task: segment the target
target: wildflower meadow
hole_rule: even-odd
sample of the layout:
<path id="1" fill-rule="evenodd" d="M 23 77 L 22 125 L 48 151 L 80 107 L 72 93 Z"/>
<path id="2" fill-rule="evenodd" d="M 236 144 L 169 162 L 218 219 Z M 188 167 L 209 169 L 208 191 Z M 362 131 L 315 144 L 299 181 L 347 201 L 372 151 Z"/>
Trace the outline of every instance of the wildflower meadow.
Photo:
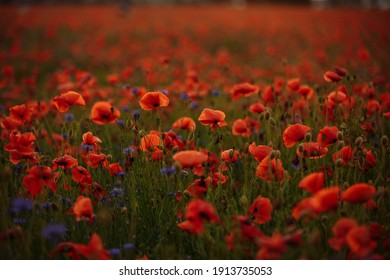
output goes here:
<path id="1" fill-rule="evenodd" d="M 377 260 L 390 258 L 390 142 L 390 40 L 389 11 L 329 8 L 318 10 L 305 6 L 249 5 L 240 9 L 222 4 L 218 5 L 146 6 L 80 5 L 0 6 L 0 258 L 8 260 L 97 259 L 131 260 L 136 259 L 166 260 L 253 259 Z"/>

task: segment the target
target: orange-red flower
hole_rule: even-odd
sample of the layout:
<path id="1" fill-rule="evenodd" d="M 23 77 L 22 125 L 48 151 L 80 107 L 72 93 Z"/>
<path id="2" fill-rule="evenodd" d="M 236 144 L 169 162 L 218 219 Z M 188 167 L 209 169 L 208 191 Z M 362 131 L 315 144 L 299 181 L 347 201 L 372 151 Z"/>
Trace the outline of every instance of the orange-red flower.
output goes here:
<path id="1" fill-rule="evenodd" d="M 82 219 L 86 219 L 87 221 L 88 219 L 91 224 L 93 221 L 93 211 L 91 199 L 83 196 L 79 196 L 74 204 L 72 209 L 67 213 L 71 214 L 75 214 L 76 221 L 80 221 Z"/>
<path id="2" fill-rule="evenodd" d="M 350 145 L 344 147 L 343 148 L 332 155 L 332 158 L 335 163 L 338 159 L 341 159 L 342 165 L 343 166 L 347 165 L 352 159 L 353 157 L 353 153 L 352 149 Z"/>
<path id="3" fill-rule="evenodd" d="M 9 136 L 10 143 L 4 146 L 5 151 L 9 152 L 10 156 L 10 160 L 14 165 L 25 159 L 29 160 L 32 162 L 37 162 L 37 155 L 34 149 L 34 145 L 36 138 L 32 132 L 27 132 L 22 134 L 19 132 L 12 132 Z"/>
<path id="4" fill-rule="evenodd" d="M 268 182 L 273 181 L 283 181 L 285 175 L 284 174 L 285 170 L 283 168 L 282 163 L 280 159 L 274 159 L 276 158 L 271 159 L 268 155 L 261 162 L 258 166 L 256 172 L 256 176 Z"/>
<path id="5" fill-rule="evenodd" d="M 376 190 L 374 186 L 367 184 L 363 183 L 359 183 L 351 186 L 344 191 L 342 192 L 341 197 L 342 200 L 354 203 L 364 203 L 371 199 L 374 194 L 375 194 Z"/>
<path id="6" fill-rule="evenodd" d="M 92 177 L 89 171 L 85 168 L 81 166 L 77 166 L 72 169 L 72 179 L 77 183 L 81 185 L 88 185 L 92 184 Z"/>
<path id="7" fill-rule="evenodd" d="M 306 190 L 313 194 L 317 193 L 320 189 L 321 190 L 325 182 L 325 176 L 323 172 L 314 172 L 304 177 L 299 183 L 298 187 Z"/>
<path id="8" fill-rule="evenodd" d="M 326 126 L 320 130 L 318 135 L 317 140 L 318 144 L 322 146 L 327 147 L 333 144 L 338 141 L 337 134 L 339 130 L 337 130 L 339 129 L 335 126 L 328 127 L 330 126 Z"/>
<path id="9" fill-rule="evenodd" d="M 106 123 L 114 123 L 120 116 L 120 111 L 112 106 L 109 102 L 103 101 L 97 101 L 93 106 L 91 110 L 90 118 L 93 122 L 97 124 L 102 125 Z"/>
<path id="10" fill-rule="evenodd" d="M 361 258 L 363 258 L 370 254 L 375 248 L 376 246 L 376 242 L 371 240 L 370 231 L 368 227 L 364 225 L 362 226 L 353 227 L 348 233 L 346 237 L 346 242 L 351 252 Z"/>
<path id="11" fill-rule="evenodd" d="M 186 220 L 183 222 L 178 224 L 179 227 L 185 231 L 195 234 L 204 234 L 204 226 L 205 222 L 219 222 L 219 219 L 214 210 L 213 206 L 209 203 L 203 200 L 199 199 L 195 199 L 190 201 L 187 207 L 185 216 Z"/>
<path id="12" fill-rule="evenodd" d="M 219 110 L 215 110 L 207 108 L 201 112 L 201 113 L 198 119 L 198 120 L 201 124 L 206 126 L 210 126 L 211 130 L 215 130 L 218 127 L 222 127 L 227 125 L 227 124 L 224 120 L 226 116 L 225 113 Z"/>
<path id="13" fill-rule="evenodd" d="M 1 123 L 2 127 L 8 130 L 12 130 L 17 128 L 24 124 L 30 120 L 33 114 L 33 107 L 24 104 L 20 105 L 16 105 L 10 108 L 10 116 L 3 119 Z"/>
<path id="14" fill-rule="evenodd" d="M 245 137 L 249 137 L 251 134 L 251 130 L 248 126 L 246 121 L 242 119 L 238 119 L 233 123 L 232 130 L 232 134 L 235 135 L 239 135 Z"/>
<path id="15" fill-rule="evenodd" d="M 59 96 L 57 96 L 53 99 L 53 103 L 59 112 L 66 112 L 70 109 L 72 105 L 76 105 L 85 106 L 85 101 L 82 96 L 78 93 L 73 91 L 69 91 L 65 93 L 63 93 Z"/>
<path id="16" fill-rule="evenodd" d="M 272 211 L 272 205 L 269 199 L 259 196 L 254 200 L 248 211 L 248 215 L 253 215 L 255 219 L 254 220 L 255 223 L 259 224 L 263 224 L 271 220 L 272 219 L 271 215 Z"/>
<path id="17" fill-rule="evenodd" d="M 239 151 L 233 149 L 229 149 L 221 152 L 221 156 L 222 160 L 229 162 L 234 163 L 239 159 L 240 155 Z"/>
<path id="18" fill-rule="evenodd" d="M 185 151 L 181 151 L 177 153 L 173 156 L 173 160 L 174 160 L 180 163 L 183 168 L 187 168 L 196 167 L 200 165 L 204 162 L 208 160 L 208 156 L 205 154 L 201 152 L 193 150 L 187 150 Z"/>
<path id="19" fill-rule="evenodd" d="M 298 142 L 304 139 L 306 133 L 311 130 L 311 128 L 307 126 L 300 124 L 295 124 L 288 127 L 284 130 L 282 135 L 284 143 L 284 145 L 288 148 L 292 147 L 293 146 Z"/>
<path id="20" fill-rule="evenodd" d="M 150 158 L 150 159 L 155 160 L 161 159 L 163 155 L 163 151 L 159 148 L 162 146 L 163 142 L 160 136 L 154 133 L 149 133 L 149 134 L 141 138 L 141 144 L 140 146 L 142 151 L 146 152 Z"/>
<path id="21" fill-rule="evenodd" d="M 51 254 L 54 255 L 60 253 L 68 256 L 75 260 L 81 259 L 81 257 L 90 260 L 109 260 L 109 252 L 105 249 L 102 241 L 100 237 L 96 233 L 92 234 L 92 235 L 88 245 L 81 244 L 77 244 L 70 242 L 64 242 L 57 245 Z"/>
<path id="22" fill-rule="evenodd" d="M 33 166 L 23 178 L 23 183 L 33 198 L 34 197 L 41 193 L 43 186 L 45 186 L 49 188 L 54 192 L 56 191 L 56 184 L 54 180 L 51 168 L 47 166 Z"/>
<path id="23" fill-rule="evenodd" d="M 247 83 L 245 83 L 234 85 L 230 92 L 232 95 L 232 99 L 235 100 L 236 100 L 243 96 L 247 97 L 253 94 L 257 94 L 259 91 L 259 87 L 246 82 Z"/>
<path id="24" fill-rule="evenodd" d="M 207 190 L 210 184 L 210 179 L 206 179 L 206 181 L 203 176 L 201 179 L 196 179 L 192 184 L 188 186 L 186 190 L 190 193 L 190 195 L 194 197 L 198 197 L 206 193 Z"/>
<path id="25" fill-rule="evenodd" d="M 341 250 L 341 249 L 346 242 L 346 237 L 350 230 L 358 226 L 358 225 L 354 219 L 348 218 L 340 218 L 335 224 L 332 229 L 333 235 L 333 237 L 328 240 L 328 242 L 331 248 L 337 251 Z"/>
<path id="26" fill-rule="evenodd" d="M 312 205 L 314 209 L 317 213 L 320 213 L 326 211 L 333 210 L 337 208 L 339 204 L 339 196 L 340 188 L 337 186 L 333 186 L 321 190 L 316 193 L 312 198 Z"/>
<path id="27" fill-rule="evenodd" d="M 294 78 L 287 81 L 287 87 L 290 91 L 294 92 L 297 91 L 300 87 L 300 79 L 298 78 Z"/>
<path id="28" fill-rule="evenodd" d="M 325 81 L 330 82 L 337 82 L 341 80 L 343 78 L 341 77 L 336 73 L 332 71 L 326 71 L 326 74 L 325 72 L 324 77 Z"/>
<path id="29" fill-rule="evenodd" d="M 109 172 L 111 176 L 118 176 L 119 173 L 123 171 L 123 170 L 119 163 L 112 163 L 111 165 L 110 163 L 108 170 L 109 168 Z"/>
<path id="30" fill-rule="evenodd" d="M 188 117 L 181 117 L 173 123 L 172 128 L 176 130 L 182 129 L 183 130 L 194 131 L 196 128 L 196 124 L 194 120 L 192 118 Z"/>
<path id="31" fill-rule="evenodd" d="M 99 138 L 93 135 L 92 132 L 87 132 L 83 134 L 82 137 L 83 142 L 81 142 L 85 145 L 93 145 L 95 146 L 99 144 L 97 143 L 102 143 L 102 140 Z"/>
<path id="32" fill-rule="evenodd" d="M 266 157 L 273 151 L 273 148 L 269 146 L 259 145 L 257 147 L 255 142 L 253 142 L 253 143 L 249 145 L 249 153 L 254 157 L 256 161 L 260 162 Z"/>
<path id="33" fill-rule="evenodd" d="M 139 103 L 142 109 L 145 110 L 149 111 L 151 110 L 155 110 L 160 107 L 167 107 L 169 104 L 169 99 L 164 93 L 157 91 L 159 92 L 148 92 L 140 99 Z"/>
<path id="34" fill-rule="evenodd" d="M 60 167 L 66 170 L 74 167 L 78 165 L 78 163 L 76 159 L 69 155 L 63 155 L 65 156 L 53 159 L 52 170 L 55 170 Z"/>
<path id="35" fill-rule="evenodd" d="M 250 104 L 249 111 L 253 113 L 260 114 L 264 112 L 265 110 L 265 109 L 264 105 L 259 102 L 257 102 L 255 103 L 251 105 Z"/>
<path id="36" fill-rule="evenodd" d="M 328 148 L 322 146 L 315 142 L 305 142 L 307 143 L 303 143 L 297 148 L 296 153 L 299 157 L 307 158 L 316 159 L 320 158 L 324 156 L 328 153 Z"/>

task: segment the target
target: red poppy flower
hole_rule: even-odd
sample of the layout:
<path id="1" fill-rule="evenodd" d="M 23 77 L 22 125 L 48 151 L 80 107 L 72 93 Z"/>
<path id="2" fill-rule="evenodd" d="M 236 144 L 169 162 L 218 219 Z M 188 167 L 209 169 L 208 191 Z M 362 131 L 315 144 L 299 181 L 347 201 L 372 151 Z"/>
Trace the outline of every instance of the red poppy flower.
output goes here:
<path id="1" fill-rule="evenodd" d="M 96 233 L 92 234 L 92 235 L 88 245 L 81 244 L 77 244 L 70 242 L 65 242 L 58 244 L 52 252 L 51 255 L 62 254 L 67 255 L 73 259 L 76 260 L 83 258 L 90 260 L 109 260 L 109 252 L 105 249 L 102 240 Z"/>
<path id="2" fill-rule="evenodd" d="M 10 160 L 14 165 L 25 159 L 33 162 L 37 162 L 37 155 L 34 149 L 34 145 L 36 138 L 32 132 L 27 132 L 22 134 L 19 132 L 12 132 L 9 136 L 10 143 L 4 146 L 5 151 L 9 152 L 10 156 Z"/>
<path id="3" fill-rule="evenodd" d="M 258 224 L 263 224 L 271 220 L 272 219 L 271 215 L 272 211 L 272 205 L 269 199 L 264 197 L 258 196 L 255 200 L 250 207 L 248 211 L 248 215 L 252 215 L 255 217 L 254 222 Z"/>
<path id="4" fill-rule="evenodd" d="M 249 145 L 249 153 L 254 157 L 256 161 L 260 162 L 266 157 L 273 151 L 273 148 L 268 146 L 260 145 L 256 146 L 256 144 L 254 141 L 253 143 Z"/>
<path id="5" fill-rule="evenodd" d="M 94 168 L 101 167 L 105 167 L 105 169 L 108 165 L 108 163 L 107 156 L 103 153 L 97 153 L 91 152 L 83 156 L 83 158 L 85 162 L 89 167 Z"/>
<path id="6" fill-rule="evenodd" d="M 150 158 L 150 159 L 155 160 L 161 159 L 163 155 L 162 150 L 159 148 L 162 146 L 163 142 L 160 136 L 156 134 L 152 133 L 149 133 L 149 134 L 141 138 L 141 144 L 140 146 L 142 151 L 146 152 Z"/>
<path id="7" fill-rule="evenodd" d="M 109 102 L 103 101 L 99 101 L 94 104 L 91 110 L 90 118 L 93 122 L 97 124 L 102 125 L 106 123 L 114 123 L 120 116 L 120 111 L 112 106 Z"/>
<path id="8" fill-rule="evenodd" d="M 348 102 L 348 98 L 347 94 L 339 90 L 337 90 L 332 92 L 327 95 L 328 105 L 332 108 L 334 108 L 336 104 Z"/>
<path id="9" fill-rule="evenodd" d="M 72 179 L 77 183 L 81 185 L 88 185 L 92 184 L 92 177 L 89 171 L 85 168 L 81 166 L 77 166 L 72 169 Z"/>
<path id="10" fill-rule="evenodd" d="M 320 189 L 321 190 L 325 182 L 325 176 L 323 172 L 314 172 L 304 177 L 299 183 L 298 187 L 306 190 L 313 194 L 317 193 Z"/>
<path id="11" fill-rule="evenodd" d="M 359 168 L 365 171 L 366 171 L 375 166 L 376 164 L 376 160 L 371 150 L 370 150 L 366 152 L 365 160 L 364 160 L 362 165 L 359 160 L 359 163 L 358 161 Z"/>
<path id="12" fill-rule="evenodd" d="M 72 209 L 67 213 L 70 214 L 74 214 L 76 219 L 76 221 L 80 221 L 82 219 L 90 220 L 89 221 L 91 224 L 93 221 L 93 211 L 91 199 L 83 196 L 79 196 L 74 204 Z"/>
<path id="13" fill-rule="evenodd" d="M 284 172 L 285 172 L 283 168 L 282 163 L 279 159 L 272 159 L 268 156 L 261 161 L 261 162 L 257 168 L 256 172 L 256 176 L 268 182 L 273 181 L 283 181 L 284 179 Z"/>
<path id="14" fill-rule="evenodd" d="M 190 186 L 188 186 L 186 190 L 190 193 L 190 195 L 194 197 L 198 197 L 206 193 L 210 183 L 210 180 L 206 180 L 203 178 L 195 180 Z"/>
<path id="15" fill-rule="evenodd" d="M 263 259 L 268 260 L 279 259 L 284 252 L 286 251 L 286 247 L 285 242 L 283 236 L 279 233 L 274 233 L 271 237 L 265 236 L 261 238 L 260 238 L 259 242 L 258 242 L 261 249 L 259 251 L 256 256 L 256 259 Z"/>
<path id="16" fill-rule="evenodd" d="M 294 78 L 287 81 L 287 87 L 290 91 L 294 92 L 297 91 L 300 87 L 300 79 L 298 78 Z"/>
<path id="17" fill-rule="evenodd" d="M 349 188 L 342 192 L 341 197 L 342 200 L 354 203 L 364 203 L 371 199 L 374 194 L 375 194 L 376 190 L 374 186 L 368 184 L 362 183 L 358 183 L 360 184 L 355 184 L 349 187 Z"/>
<path id="18" fill-rule="evenodd" d="M 315 218 L 317 216 L 317 212 L 315 210 L 313 206 L 313 199 L 314 198 L 310 197 L 302 200 L 295 206 L 292 212 L 292 216 L 297 220 L 299 220 L 304 217 L 311 217 Z"/>
<path id="19" fill-rule="evenodd" d="M 339 76 L 339 75 L 332 71 L 326 71 L 326 74 L 325 72 L 324 77 L 325 81 L 330 82 L 337 82 L 341 80 L 343 78 Z"/>
<path id="20" fill-rule="evenodd" d="M 337 186 L 332 186 L 334 187 L 329 187 L 321 190 L 317 192 L 316 193 L 312 198 L 312 205 L 314 209 L 317 213 L 320 213 L 326 211 L 333 210 L 337 208 L 339 204 L 339 196 L 340 188 Z"/>
<path id="21" fill-rule="evenodd" d="M 221 152 L 221 156 L 222 160 L 229 162 L 234 163 L 239 159 L 240 155 L 239 151 L 231 149 L 229 149 Z"/>
<path id="22" fill-rule="evenodd" d="M 218 127 L 222 127 L 227 125 L 228 124 L 224 121 L 225 117 L 225 113 L 219 110 L 214 110 L 206 108 L 202 112 L 199 117 L 198 120 L 201 124 L 206 126 L 210 126 L 211 130 L 215 130 Z"/>
<path id="23" fill-rule="evenodd" d="M 192 150 L 185 150 L 187 151 L 182 151 L 177 153 L 173 156 L 173 160 L 174 160 L 180 163 L 183 168 L 187 168 L 196 167 L 200 165 L 204 162 L 208 160 L 208 156 L 204 153 Z"/>
<path id="24" fill-rule="evenodd" d="M 59 96 L 56 96 L 52 101 L 55 106 L 59 112 L 66 112 L 70 109 L 72 105 L 76 105 L 85 106 L 85 101 L 82 96 L 78 93 L 73 91 L 69 91 L 65 93 L 63 93 Z"/>
<path id="25" fill-rule="evenodd" d="M 196 128 L 196 124 L 194 120 L 192 118 L 188 117 L 181 117 L 173 123 L 172 128 L 176 130 L 182 129 L 183 130 L 194 131 Z"/>
<path id="26" fill-rule="evenodd" d="M 196 199 L 191 201 L 190 201 L 187 207 L 185 217 L 186 221 L 178 224 L 179 227 L 185 231 L 195 234 L 204 234 L 204 222 L 219 222 L 219 218 L 218 218 L 212 205 L 207 202 L 200 199 Z"/>
<path id="27" fill-rule="evenodd" d="M 350 145 L 344 147 L 343 148 L 332 155 L 332 158 L 335 163 L 338 159 L 341 159 L 342 165 L 343 166 L 347 165 L 352 159 L 353 157 L 353 153 L 352 149 Z"/>
<path id="28" fill-rule="evenodd" d="M 239 135 L 244 137 L 248 137 L 251 135 L 251 131 L 249 127 L 248 126 L 246 121 L 242 119 L 237 119 L 233 124 L 232 130 L 232 134 L 235 135 Z"/>
<path id="29" fill-rule="evenodd" d="M 171 130 L 167 132 L 163 132 L 164 144 L 165 148 L 169 150 L 172 150 L 176 145 L 180 150 L 184 149 L 185 145 L 183 142 L 174 131 Z"/>
<path id="30" fill-rule="evenodd" d="M 318 135 L 317 140 L 318 144 L 324 147 L 327 147 L 333 144 L 338 141 L 337 134 L 339 130 L 338 129 L 336 126 L 328 127 L 330 126 L 326 126 L 320 130 Z"/>
<path id="31" fill-rule="evenodd" d="M 345 239 L 350 230 L 358 226 L 358 225 L 354 219 L 346 218 L 340 218 L 335 224 L 332 229 L 333 235 L 333 237 L 328 240 L 328 242 L 331 248 L 337 251 L 341 250 L 341 249 L 346 242 L 346 240 Z"/>
<path id="32" fill-rule="evenodd" d="M 20 105 L 17 105 L 10 108 L 10 116 L 5 118 L 1 121 L 1 126 L 6 129 L 9 130 L 13 130 L 19 127 L 24 124 L 31 119 L 31 118 L 33 114 L 33 108 L 24 104 Z"/>
<path id="33" fill-rule="evenodd" d="M 298 142 L 304 139 L 306 133 L 311 130 L 311 128 L 307 126 L 300 124 L 295 124 L 286 128 L 283 132 L 283 137 L 284 145 L 288 148 L 292 147 L 293 146 Z"/>
<path id="34" fill-rule="evenodd" d="M 118 176 L 119 173 L 123 171 L 123 170 L 119 163 L 112 163 L 111 165 L 110 163 L 108 170 L 109 168 L 109 172 L 111 176 Z"/>
<path id="35" fill-rule="evenodd" d="M 265 109 L 264 105 L 259 102 L 255 103 L 251 105 L 250 104 L 249 111 L 253 113 L 260 114 L 264 112 L 265 110 Z"/>
<path id="36" fill-rule="evenodd" d="M 96 146 L 98 143 L 102 143 L 102 140 L 99 138 L 93 135 L 92 132 L 87 132 L 82 135 L 82 140 L 84 145 L 92 145 Z"/>
<path id="37" fill-rule="evenodd" d="M 65 156 L 53 159 L 52 170 L 56 170 L 58 167 L 62 168 L 66 170 L 74 167 L 78 165 L 78 163 L 76 159 L 69 155 L 63 155 Z"/>
<path id="38" fill-rule="evenodd" d="M 164 107 L 168 106 L 169 102 L 169 99 L 164 93 L 160 92 L 148 92 L 140 99 L 139 103 L 142 109 L 145 110 L 149 111 L 151 110 L 155 110 L 160 107 Z"/>
<path id="39" fill-rule="evenodd" d="M 307 85 L 302 85 L 297 91 L 298 94 L 302 96 L 306 99 L 311 99 L 314 95 L 314 89 L 310 87 Z"/>
<path id="40" fill-rule="evenodd" d="M 232 95 L 232 99 L 235 100 L 236 100 L 243 96 L 247 97 L 253 94 L 257 94 L 259 91 L 259 87 L 246 82 L 247 83 L 245 83 L 234 85 L 230 92 Z"/>
<path id="41" fill-rule="evenodd" d="M 37 195 L 41 193 L 43 186 L 45 186 L 49 188 L 54 192 L 56 191 L 56 184 L 53 178 L 53 176 L 51 168 L 47 166 L 33 166 L 23 178 L 23 183 L 33 198 Z"/>
<path id="42" fill-rule="evenodd" d="M 344 68 L 337 66 L 334 67 L 336 73 L 340 76 L 344 77 L 348 75 L 348 70 L 347 70 Z"/>
<path id="43" fill-rule="evenodd" d="M 307 143 L 303 143 L 297 148 L 296 153 L 299 157 L 315 159 L 318 159 L 324 156 L 328 153 L 328 148 L 322 146 L 315 142 L 305 142 Z"/>
<path id="44" fill-rule="evenodd" d="M 365 257 L 371 253 L 375 248 L 376 246 L 376 242 L 371 240 L 370 231 L 368 227 L 364 225 L 362 226 L 353 227 L 348 233 L 346 237 L 346 242 L 351 252 L 361 258 Z"/>

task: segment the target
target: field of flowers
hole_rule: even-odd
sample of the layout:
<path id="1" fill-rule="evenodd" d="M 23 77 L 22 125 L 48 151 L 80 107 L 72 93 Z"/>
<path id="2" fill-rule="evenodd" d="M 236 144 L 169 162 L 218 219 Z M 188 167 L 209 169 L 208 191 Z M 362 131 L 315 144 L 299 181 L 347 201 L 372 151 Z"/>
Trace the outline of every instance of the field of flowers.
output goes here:
<path id="1" fill-rule="evenodd" d="M 129 7 L 103 6 L 42 6 L 22 7 L 2 6 L 0 10 L 0 171 L 0 259 L 390 259 L 390 142 L 390 45 L 389 12 L 338 9 L 313 10 L 307 7 L 258 6 L 236 9 L 229 6 Z"/>

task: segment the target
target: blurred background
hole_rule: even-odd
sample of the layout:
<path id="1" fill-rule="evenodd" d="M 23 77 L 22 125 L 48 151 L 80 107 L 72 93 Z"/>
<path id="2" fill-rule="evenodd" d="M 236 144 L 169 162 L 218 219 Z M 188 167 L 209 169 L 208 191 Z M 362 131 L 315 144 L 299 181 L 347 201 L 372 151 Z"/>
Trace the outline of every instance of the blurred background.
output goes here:
<path id="1" fill-rule="evenodd" d="M 94 4 L 98 3 L 105 4 L 117 3 L 124 4 L 166 4 L 170 5 L 175 4 L 214 4 L 212 3 L 221 4 L 230 4 L 239 7 L 248 4 L 278 4 L 301 5 L 311 5 L 318 8 L 333 7 L 354 7 L 388 9 L 390 8 L 390 0 L 116 0 L 112 1 L 106 0 L 0 0 L 0 4 L 21 4 L 25 5 L 42 4 Z"/>

